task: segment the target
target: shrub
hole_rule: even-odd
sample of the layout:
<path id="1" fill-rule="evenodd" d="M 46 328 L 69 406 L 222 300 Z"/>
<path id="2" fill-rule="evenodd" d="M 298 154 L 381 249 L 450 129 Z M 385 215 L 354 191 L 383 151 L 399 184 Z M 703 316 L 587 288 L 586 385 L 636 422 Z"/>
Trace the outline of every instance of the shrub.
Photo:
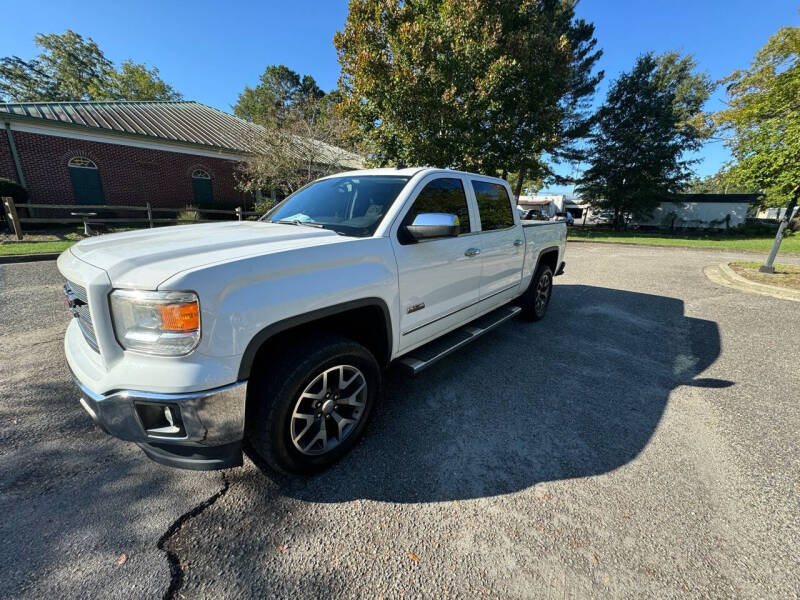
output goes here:
<path id="1" fill-rule="evenodd" d="M 198 212 L 195 208 L 190 206 L 185 210 L 178 213 L 176 218 L 181 221 L 198 220 L 202 219 L 201 213 Z"/>
<path id="2" fill-rule="evenodd" d="M 0 178 L 0 197 L 12 197 L 15 203 L 23 203 L 27 201 L 28 197 L 28 192 L 25 187 L 18 183 L 4 178 Z"/>

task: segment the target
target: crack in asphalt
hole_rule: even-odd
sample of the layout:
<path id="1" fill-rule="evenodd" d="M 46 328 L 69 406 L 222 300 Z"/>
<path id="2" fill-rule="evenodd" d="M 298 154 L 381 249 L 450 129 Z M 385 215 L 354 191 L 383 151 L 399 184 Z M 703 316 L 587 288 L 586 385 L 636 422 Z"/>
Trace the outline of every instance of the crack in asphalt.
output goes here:
<path id="1" fill-rule="evenodd" d="M 223 471 L 222 475 L 223 487 L 210 497 L 185 513 L 172 523 L 165 533 L 160 537 L 156 547 L 167 555 L 170 571 L 170 584 L 163 596 L 163 600 L 175 600 L 183 584 L 184 571 L 177 553 L 165 546 L 184 524 L 204 511 L 211 506 L 220 498 L 226 494 L 230 486 L 226 475 Z"/>

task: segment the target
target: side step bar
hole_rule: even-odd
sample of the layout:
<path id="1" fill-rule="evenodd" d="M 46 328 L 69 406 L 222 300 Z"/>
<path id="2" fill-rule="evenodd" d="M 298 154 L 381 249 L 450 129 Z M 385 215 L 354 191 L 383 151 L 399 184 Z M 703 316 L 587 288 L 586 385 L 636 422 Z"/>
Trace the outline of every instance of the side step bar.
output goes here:
<path id="1" fill-rule="evenodd" d="M 497 309 L 427 344 L 409 352 L 409 354 L 397 360 L 398 364 L 410 370 L 414 375 L 452 353 L 518 314 L 522 309 L 517 306 L 508 305 Z"/>

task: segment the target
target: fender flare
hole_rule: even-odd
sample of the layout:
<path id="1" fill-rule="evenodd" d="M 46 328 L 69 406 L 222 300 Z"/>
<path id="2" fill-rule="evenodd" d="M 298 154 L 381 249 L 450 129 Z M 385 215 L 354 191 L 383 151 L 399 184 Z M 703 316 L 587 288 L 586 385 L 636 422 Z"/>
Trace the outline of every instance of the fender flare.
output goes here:
<path id="1" fill-rule="evenodd" d="M 244 381 L 248 379 L 257 352 L 268 340 L 278 334 L 299 326 L 304 325 L 325 318 L 348 312 L 356 309 L 368 307 L 377 307 L 381 309 L 384 319 L 386 334 L 387 351 L 386 362 L 391 355 L 393 346 L 392 324 L 390 313 L 385 301 L 378 297 L 369 297 L 333 305 L 284 319 L 271 324 L 258 332 L 251 338 L 242 356 L 238 372 L 237 381 Z"/>
<path id="2" fill-rule="evenodd" d="M 556 263 L 558 262 L 558 258 L 560 251 L 560 249 L 558 245 L 545 248 L 540 251 L 537 257 L 536 265 L 533 271 L 534 275 L 538 268 L 540 263 L 543 256 L 550 253 L 555 252 L 556 256 Z M 558 268 L 558 264 L 557 263 L 554 271 Z"/>

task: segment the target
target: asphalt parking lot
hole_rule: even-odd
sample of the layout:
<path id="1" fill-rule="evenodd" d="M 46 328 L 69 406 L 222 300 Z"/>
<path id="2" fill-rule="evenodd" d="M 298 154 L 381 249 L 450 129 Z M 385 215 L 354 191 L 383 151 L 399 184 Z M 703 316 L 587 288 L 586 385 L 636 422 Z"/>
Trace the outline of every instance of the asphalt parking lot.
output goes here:
<path id="1" fill-rule="evenodd" d="M 80 407 L 63 358 L 62 339 L 68 319 L 54 262 L 0 265 L 0 592 L 0 598 L 477 598 L 800 598 L 800 422 L 798 350 L 799 304 L 722 287 L 704 278 L 703 266 L 754 255 L 691 250 L 574 243 L 567 248 L 567 273 L 558 279 L 548 316 L 539 323 L 510 322 L 415 378 L 389 373 L 384 404 L 362 443 L 343 462 L 316 478 L 287 480 L 264 474 L 248 460 L 242 469 L 205 473 L 175 470 L 149 462 L 137 447 L 109 438 L 96 429 Z"/>

